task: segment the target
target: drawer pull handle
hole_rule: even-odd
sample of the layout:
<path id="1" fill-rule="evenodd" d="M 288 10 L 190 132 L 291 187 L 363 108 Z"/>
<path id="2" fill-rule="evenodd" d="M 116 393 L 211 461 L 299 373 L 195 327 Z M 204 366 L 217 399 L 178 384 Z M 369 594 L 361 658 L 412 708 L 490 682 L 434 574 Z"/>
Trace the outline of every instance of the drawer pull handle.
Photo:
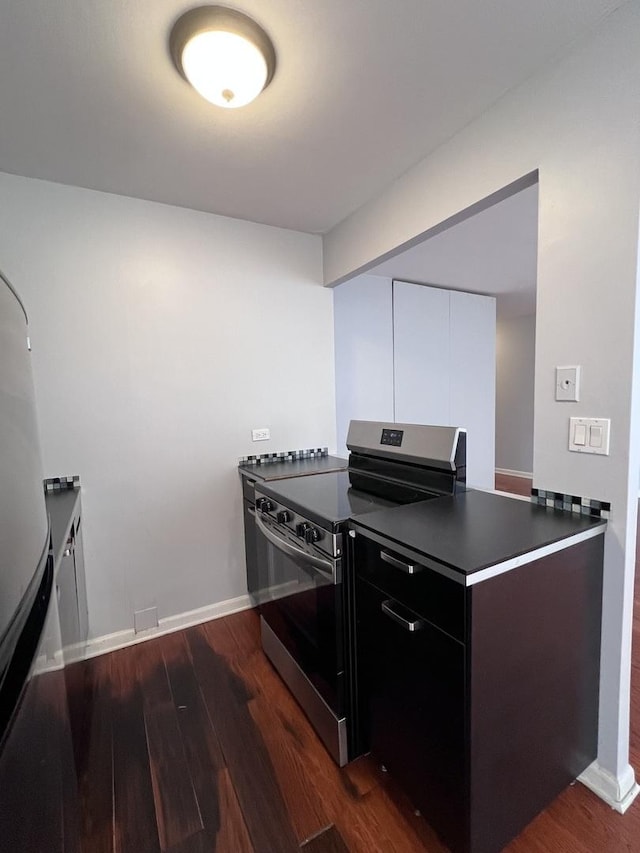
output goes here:
<path id="1" fill-rule="evenodd" d="M 392 606 L 393 600 L 390 599 L 381 603 L 381 607 L 382 611 L 409 632 L 415 632 L 422 629 L 424 627 L 425 621 L 421 619 L 410 620 L 406 619 L 394 610 Z"/>
<path id="2" fill-rule="evenodd" d="M 385 551 L 380 551 L 380 558 L 384 561 L 396 568 L 397 568 L 410 575 L 419 573 L 423 567 L 419 565 L 407 563 L 401 560 Z"/>

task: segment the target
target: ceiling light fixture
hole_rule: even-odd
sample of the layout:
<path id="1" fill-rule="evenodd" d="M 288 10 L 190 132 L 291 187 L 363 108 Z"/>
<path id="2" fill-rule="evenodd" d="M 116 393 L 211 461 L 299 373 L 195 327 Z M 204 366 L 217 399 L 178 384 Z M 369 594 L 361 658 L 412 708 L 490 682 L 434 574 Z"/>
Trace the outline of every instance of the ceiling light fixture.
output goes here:
<path id="1" fill-rule="evenodd" d="M 268 35 L 255 21 L 238 11 L 220 6 L 206 6 L 189 10 L 177 20 L 171 31 L 169 45 L 172 58 L 180 74 L 207 100 L 216 105 L 228 108 L 242 107 L 254 100 L 273 78 L 276 60 L 274 47 Z"/>

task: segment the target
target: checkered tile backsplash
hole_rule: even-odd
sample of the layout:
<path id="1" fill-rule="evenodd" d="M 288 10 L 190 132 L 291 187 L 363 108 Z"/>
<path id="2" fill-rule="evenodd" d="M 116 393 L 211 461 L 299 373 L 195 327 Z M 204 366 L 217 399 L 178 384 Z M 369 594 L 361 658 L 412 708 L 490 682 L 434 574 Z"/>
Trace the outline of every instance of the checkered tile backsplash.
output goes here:
<path id="1" fill-rule="evenodd" d="M 531 501 L 540 505 L 546 506 L 583 515 L 593 515 L 607 520 L 610 516 L 611 506 L 609 502 L 546 490 L 533 488 Z"/>
<path id="2" fill-rule="evenodd" d="M 321 448 L 301 450 L 295 450 L 240 457 L 238 465 L 242 466 L 253 465 L 262 465 L 283 462 L 297 461 L 303 459 L 323 457 L 328 456 L 328 448 Z"/>
<path id="3" fill-rule="evenodd" d="M 80 487 L 80 479 L 79 475 L 73 475 L 73 476 L 50 478 L 46 478 L 43 482 L 45 493 L 64 490 L 69 490 Z"/>

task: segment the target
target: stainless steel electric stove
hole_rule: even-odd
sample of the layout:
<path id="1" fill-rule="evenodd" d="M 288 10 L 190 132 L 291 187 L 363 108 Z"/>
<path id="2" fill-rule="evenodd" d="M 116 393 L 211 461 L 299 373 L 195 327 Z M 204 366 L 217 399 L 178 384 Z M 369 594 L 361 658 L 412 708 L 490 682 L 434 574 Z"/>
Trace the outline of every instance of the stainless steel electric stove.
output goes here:
<path id="1" fill-rule="evenodd" d="M 342 766 L 358 755 L 356 722 L 350 710 L 353 701 L 355 660 L 353 580 L 347 544 L 347 521 L 353 516 L 387 507 L 450 495 L 464 487 L 466 468 L 466 433 L 460 428 L 361 421 L 352 421 L 348 433 L 349 463 L 348 470 L 255 485 L 256 531 L 261 543 L 258 570 L 262 644 L 265 652 L 304 710 L 336 762 Z"/>

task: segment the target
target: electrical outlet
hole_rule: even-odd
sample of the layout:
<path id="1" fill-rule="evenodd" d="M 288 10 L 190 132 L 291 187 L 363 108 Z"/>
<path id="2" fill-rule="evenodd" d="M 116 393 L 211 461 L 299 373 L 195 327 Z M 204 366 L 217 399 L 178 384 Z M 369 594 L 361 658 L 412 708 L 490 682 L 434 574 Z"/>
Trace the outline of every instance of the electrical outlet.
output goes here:
<path id="1" fill-rule="evenodd" d="M 259 428 L 252 430 L 252 441 L 261 441 L 270 440 L 270 428 Z"/>

